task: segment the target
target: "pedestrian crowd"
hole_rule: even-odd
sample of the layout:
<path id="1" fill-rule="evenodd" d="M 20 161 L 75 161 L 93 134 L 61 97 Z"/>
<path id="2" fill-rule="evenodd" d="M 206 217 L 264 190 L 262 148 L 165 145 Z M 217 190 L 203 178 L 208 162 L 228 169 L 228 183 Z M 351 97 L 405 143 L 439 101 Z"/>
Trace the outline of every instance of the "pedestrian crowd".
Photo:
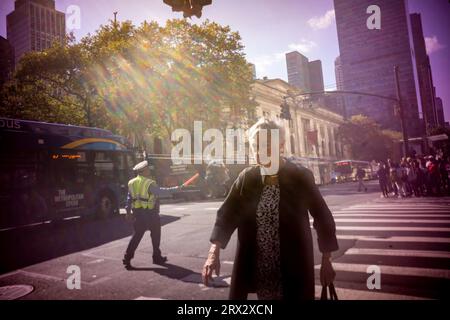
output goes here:
<path id="1" fill-rule="evenodd" d="M 386 162 L 380 162 L 377 174 L 382 194 L 386 198 L 390 196 L 399 197 L 417 197 L 442 196 L 450 194 L 449 177 L 448 173 L 450 170 L 450 157 L 428 155 L 424 156 L 407 157 L 402 158 L 400 162 L 395 162 L 388 158 Z"/>

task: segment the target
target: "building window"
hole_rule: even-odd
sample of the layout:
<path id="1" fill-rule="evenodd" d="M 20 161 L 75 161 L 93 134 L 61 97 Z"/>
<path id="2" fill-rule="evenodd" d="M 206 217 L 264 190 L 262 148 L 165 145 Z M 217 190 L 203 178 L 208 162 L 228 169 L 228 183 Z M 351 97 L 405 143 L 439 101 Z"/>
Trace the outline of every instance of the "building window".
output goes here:
<path id="1" fill-rule="evenodd" d="M 40 27 L 41 31 L 45 32 L 46 31 L 45 18 L 45 13 L 43 9 L 41 7 L 40 12 L 41 28 Z"/>
<path id="2" fill-rule="evenodd" d="M 295 152 L 295 142 L 294 135 L 291 135 L 290 139 L 291 147 L 291 153 L 294 154 L 295 154 L 296 150 Z"/>
<path id="3" fill-rule="evenodd" d="M 328 139 L 329 155 L 331 156 L 335 156 L 335 151 L 333 149 L 333 129 L 329 128 L 328 133 Z"/>
<path id="4" fill-rule="evenodd" d="M 52 32 L 51 29 L 51 24 L 50 11 L 48 10 L 46 11 L 46 15 L 47 27 L 46 32 L 50 34 Z"/>
<path id="5" fill-rule="evenodd" d="M 310 120 L 308 119 L 301 119 L 303 128 L 303 137 L 302 142 L 304 146 L 305 154 L 308 155 L 312 152 L 310 144 L 308 140 L 308 133 L 310 130 Z"/>
<path id="6" fill-rule="evenodd" d="M 52 33 L 53 35 L 56 34 L 56 30 L 55 29 L 56 25 L 55 20 L 55 14 L 53 11 L 51 14 L 51 23 Z"/>

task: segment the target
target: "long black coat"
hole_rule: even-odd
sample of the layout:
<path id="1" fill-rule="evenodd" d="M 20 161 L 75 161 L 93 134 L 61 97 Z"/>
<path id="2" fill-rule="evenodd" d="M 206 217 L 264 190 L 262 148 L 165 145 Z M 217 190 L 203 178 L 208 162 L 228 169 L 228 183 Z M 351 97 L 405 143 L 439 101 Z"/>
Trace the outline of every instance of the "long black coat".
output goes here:
<path id="1" fill-rule="evenodd" d="M 280 166 L 278 177 L 280 188 L 279 218 L 280 238 L 280 257 L 283 298 L 287 300 L 309 300 L 314 299 L 315 288 L 313 247 L 308 210 L 314 219 L 314 227 L 317 231 L 319 248 L 320 252 L 331 252 L 337 250 L 338 246 L 335 231 L 335 223 L 332 215 L 315 184 L 313 175 L 310 170 L 287 161 Z M 238 228 L 238 241 L 231 281 L 230 294 L 229 298 L 235 300 L 247 299 L 248 293 L 255 292 L 256 248 L 256 213 L 263 187 L 262 179 L 259 167 L 255 166 L 244 169 L 237 178 L 224 202 L 217 212 L 217 216 L 210 240 L 211 242 L 220 241 L 223 250 L 227 245 L 234 230 Z"/>

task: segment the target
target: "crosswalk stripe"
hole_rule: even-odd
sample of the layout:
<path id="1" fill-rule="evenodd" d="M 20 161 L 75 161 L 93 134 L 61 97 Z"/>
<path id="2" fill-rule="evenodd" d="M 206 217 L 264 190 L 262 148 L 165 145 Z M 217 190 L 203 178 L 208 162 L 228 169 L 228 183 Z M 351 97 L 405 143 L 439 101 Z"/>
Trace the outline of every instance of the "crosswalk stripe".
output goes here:
<path id="1" fill-rule="evenodd" d="M 436 237 L 417 237 L 397 236 L 385 238 L 380 238 L 363 236 L 353 235 L 337 235 L 337 239 L 346 240 L 370 241 L 379 242 L 416 242 L 439 243 L 450 243 L 450 238 Z"/>
<path id="2" fill-rule="evenodd" d="M 416 210 L 414 211 L 421 210 L 445 210 L 450 211 L 450 207 L 438 206 L 437 205 L 433 206 L 425 206 L 427 207 L 413 205 L 415 206 L 399 206 L 395 207 L 381 206 L 370 206 L 350 207 L 346 208 L 346 210 L 373 210 L 377 209 L 388 210 Z"/>
<path id="3" fill-rule="evenodd" d="M 422 218 L 420 217 L 427 218 L 450 218 L 450 215 L 434 214 L 387 214 L 381 213 L 377 214 L 371 213 L 362 214 L 346 213 L 333 213 L 333 217 L 386 217 L 392 217 L 413 218 Z"/>
<path id="4" fill-rule="evenodd" d="M 369 203 L 365 204 L 362 204 L 350 206 L 350 208 L 373 207 L 378 207 L 382 206 L 387 208 L 408 207 L 431 207 L 435 206 L 440 207 L 449 207 L 450 205 L 446 204 L 438 203 L 384 203 L 374 204 Z"/>
<path id="5" fill-rule="evenodd" d="M 384 265 L 377 265 L 381 271 L 381 275 L 386 274 L 398 276 L 412 276 L 450 279 L 450 270 L 440 269 L 421 268 L 400 266 L 402 267 Z M 372 265 L 366 264 L 358 264 L 333 262 L 333 267 L 335 271 L 341 271 L 354 272 L 367 273 L 367 268 Z M 321 265 L 316 265 L 314 268 L 320 270 Z"/>
<path id="6" fill-rule="evenodd" d="M 359 290 L 336 287 L 336 291 L 339 300 L 428 300 L 428 299 L 420 297 L 405 295 L 396 294 L 390 293 L 380 292 L 380 290 Z M 315 287 L 315 295 L 316 299 L 320 299 L 322 287 L 317 285 Z"/>
<path id="7" fill-rule="evenodd" d="M 348 210 L 348 209 L 336 211 L 334 212 L 347 213 L 376 213 L 378 212 L 398 214 L 402 213 L 411 214 L 424 214 L 427 212 L 434 213 L 438 213 L 446 215 L 450 215 L 450 210 L 387 210 L 380 208 L 376 210 L 374 209 L 368 209 Z"/>
<path id="8" fill-rule="evenodd" d="M 346 251 L 345 254 L 352 255 L 368 255 L 387 256 L 418 257 L 441 258 L 450 258 L 450 252 L 437 251 L 415 250 L 407 250 L 383 249 L 361 248 L 351 248 Z"/>
<path id="9" fill-rule="evenodd" d="M 383 227 L 377 226 L 338 226 L 337 225 L 336 230 L 344 230 L 365 231 L 422 231 L 443 232 L 450 232 L 450 228 L 438 227 L 387 227 L 381 226 Z"/>
<path id="10" fill-rule="evenodd" d="M 394 201 L 388 201 L 384 202 L 380 201 L 380 202 L 376 201 L 372 203 L 361 204 L 355 205 L 353 206 L 374 206 L 378 205 L 393 206 L 410 206 L 414 205 L 427 206 L 437 205 L 438 206 L 450 206 L 450 202 L 448 200 L 446 201 L 442 201 L 422 202 L 413 202 L 401 200 L 399 201 L 395 198 Z"/>
<path id="11" fill-rule="evenodd" d="M 343 223 L 359 223 L 357 222 L 364 223 L 412 223 L 431 223 L 429 224 L 438 223 L 440 224 L 445 223 L 450 223 L 450 220 L 438 220 L 416 219 L 358 219 L 346 219 L 338 218 L 333 220 L 336 222 Z M 314 221 L 311 218 L 310 222 Z"/>
<path id="12" fill-rule="evenodd" d="M 412 262 L 407 266 L 401 266 L 389 265 L 394 257 L 402 257 L 432 259 L 444 259 L 446 263 L 450 257 L 450 247 L 446 250 L 450 243 L 449 225 L 450 221 L 450 210 L 449 201 L 445 202 L 410 203 L 376 203 L 353 206 L 334 211 L 333 215 L 336 226 L 338 240 L 351 240 L 358 241 L 358 245 L 354 245 L 347 249 L 342 257 L 349 257 L 351 263 L 339 262 L 340 256 L 333 263 L 333 267 L 337 272 L 366 273 L 371 261 L 379 267 L 382 275 L 403 276 L 413 276 L 423 278 L 450 279 L 450 269 L 428 268 L 415 267 Z M 361 290 L 349 291 L 345 295 L 343 289 L 337 288 L 339 299 L 406 299 L 411 300 L 415 297 L 401 296 L 387 296 L 382 293 L 365 291 Z M 423 233 L 419 236 L 409 236 L 377 237 L 378 234 L 386 235 L 382 232 L 401 235 L 405 231 L 414 235 L 414 232 L 432 232 L 427 236 Z M 373 231 L 377 232 L 367 235 L 357 235 L 366 231 Z M 385 256 L 386 262 L 382 265 L 376 263 Z M 408 243 L 407 249 L 396 249 L 400 246 L 402 247 Z M 320 265 L 316 265 L 314 269 L 320 269 Z M 365 264 L 354 263 L 359 261 Z M 435 235 L 440 237 L 431 237 Z"/>

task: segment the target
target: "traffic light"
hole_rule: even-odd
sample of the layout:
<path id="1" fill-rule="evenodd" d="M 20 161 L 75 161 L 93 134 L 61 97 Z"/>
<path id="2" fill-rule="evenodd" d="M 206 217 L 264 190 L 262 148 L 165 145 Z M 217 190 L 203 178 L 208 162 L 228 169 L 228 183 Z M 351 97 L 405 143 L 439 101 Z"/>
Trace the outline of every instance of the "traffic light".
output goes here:
<path id="1" fill-rule="evenodd" d="M 203 6 L 210 5 L 212 2 L 212 0 L 163 0 L 164 3 L 172 7 L 172 11 L 177 12 L 181 12 L 182 10 L 184 18 L 190 17 L 194 15 L 199 18 L 202 16 L 202 10 Z"/>
<path id="2" fill-rule="evenodd" d="M 280 106 L 281 110 L 280 118 L 290 120 L 291 118 L 291 116 L 289 106 L 285 100 Z"/>

